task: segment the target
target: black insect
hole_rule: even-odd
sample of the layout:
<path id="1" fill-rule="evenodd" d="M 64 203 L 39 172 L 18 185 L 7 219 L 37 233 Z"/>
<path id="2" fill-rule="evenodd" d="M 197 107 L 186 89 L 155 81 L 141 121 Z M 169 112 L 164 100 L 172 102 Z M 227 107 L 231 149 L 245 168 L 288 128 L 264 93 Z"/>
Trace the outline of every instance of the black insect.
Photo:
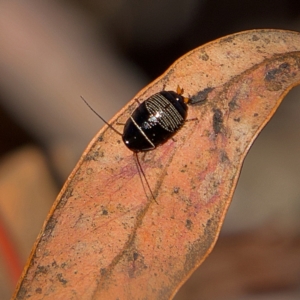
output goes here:
<path id="1" fill-rule="evenodd" d="M 125 124 L 123 134 L 118 131 L 97 113 L 87 102 L 83 97 L 81 97 L 91 110 L 106 124 L 119 135 L 121 135 L 124 143 L 128 148 L 136 154 L 135 156 L 137 161 L 138 167 L 145 179 L 146 178 L 138 158 L 137 153 L 152 150 L 165 142 L 175 135 L 184 124 L 187 117 L 188 104 L 190 99 L 182 96 L 184 90 L 178 86 L 176 92 L 172 91 L 162 91 L 151 96 L 138 106 L 131 115 Z M 155 198 L 147 181 L 146 182 L 154 200 Z"/>
<path id="2" fill-rule="evenodd" d="M 173 136 L 183 125 L 186 119 L 188 107 L 186 106 L 190 99 L 182 97 L 183 90 L 178 86 L 177 92 L 171 91 L 162 91 L 151 96 L 137 107 L 125 124 L 122 136 L 123 141 L 125 144 L 131 151 L 136 152 L 152 150 L 165 142 Z"/>

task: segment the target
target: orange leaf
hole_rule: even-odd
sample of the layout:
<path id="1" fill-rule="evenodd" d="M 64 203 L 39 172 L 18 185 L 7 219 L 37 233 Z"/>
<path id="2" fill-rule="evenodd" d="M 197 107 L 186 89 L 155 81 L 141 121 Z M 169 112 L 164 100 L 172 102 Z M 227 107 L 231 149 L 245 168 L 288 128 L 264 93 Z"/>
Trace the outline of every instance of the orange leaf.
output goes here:
<path id="1" fill-rule="evenodd" d="M 172 140 L 152 151 L 139 155 L 142 166 L 156 199 L 157 204 L 144 189 L 132 154 L 123 143 L 120 137 L 107 126 L 98 133 L 86 150 L 58 197 L 38 238 L 27 266 L 16 290 L 15 299 L 31 298 L 36 299 L 170 299 L 189 276 L 203 261 L 213 248 L 232 197 L 245 156 L 255 138 L 274 113 L 286 93 L 300 81 L 300 33 L 272 30 L 255 30 L 231 35 L 197 48 L 176 61 L 164 74 L 140 92 L 135 98 L 142 101 L 162 89 L 165 84 L 165 90 L 175 90 L 178 84 L 195 103 L 189 107 L 189 118 L 197 118 L 198 122 L 188 122 L 175 136 L 176 141 Z M 132 99 L 112 120 L 113 127 L 123 130 L 116 122 L 126 120 L 137 105 Z"/>

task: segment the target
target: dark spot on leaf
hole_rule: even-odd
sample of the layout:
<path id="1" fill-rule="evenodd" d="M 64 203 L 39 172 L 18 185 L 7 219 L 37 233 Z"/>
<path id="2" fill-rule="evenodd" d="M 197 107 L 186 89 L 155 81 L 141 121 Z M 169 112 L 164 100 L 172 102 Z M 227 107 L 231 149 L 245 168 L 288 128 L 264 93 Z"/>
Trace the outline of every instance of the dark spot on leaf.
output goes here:
<path id="1" fill-rule="evenodd" d="M 258 113 L 254 113 L 254 115 L 252 116 L 257 117 L 258 115 Z"/>
<path id="2" fill-rule="evenodd" d="M 133 255 L 133 259 L 134 261 L 137 260 L 137 259 L 139 255 L 137 252 L 134 252 Z"/>
<path id="3" fill-rule="evenodd" d="M 209 93 L 215 89 L 211 87 L 208 87 L 201 91 L 191 97 L 190 96 L 190 100 L 189 104 L 191 105 L 202 104 L 206 102 L 207 98 Z"/>
<path id="4" fill-rule="evenodd" d="M 27 294 L 27 290 L 23 285 L 25 283 L 22 283 L 22 285 L 19 290 L 19 291 L 17 295 L 17 299 L 25 299 L 25 297 L 25 295 L 27 299 L 28 297 L 29 299 L 30 295 L 26 295 Z"/>
<path id="5" fill-rule="evenodd" d="M 34 291 L 38 294 L 41 294 L 42 292 L 42 288 L 38 288 Z"/>
<path id="6" fill-rule="evenodd" d="M 231 43 L 234 39 L 234 37 L 230 36 L 226 37 L 220 42 L 226 44 L 227 43 Z"/>
<path id="7" fill-rule="evenodd" d="M 67 284 L 67 280 L 64 279 L 61 273 L 59 273 L 58 272 L 57 277 L 59 281 L 60 282 L 64 285 Z"/>
<path id="8" fill-rule="evenodd" d="M 199 57 L 201 59 L 204 61 L 208 61 L 209 59 L 209 57 L 207 53 L 206 52 L 202 52 Z"/>
<path id="9" fill-rule="evenodd" d="M 103 210 L 102 213 L 104 215 L 108 215 L 108 211 L 107 210 Z"/>
<path id="10" fill-rule="evenodd" d="M 61 199 L 58 204 L 56 209 L 60 209 L 60 208 L 64 207 L 67 202 L 68 199 L 73 196 L 73 188 L 68 187 L 67 189 L 61 198 Z"/>
<path id="11" fill-rule="evenodd" d="M 220 109 L 214 109 L 213 112 L 214 112 L 213 117 L 213 129 L 215 133 L 216 134 L 220 133 L 222 129 L 223 125 L 223 114 Z"/>
<path id="12" fill-rule="evenodd" d="M 181 168 L 180 172 L 186 172 L 187 165 L 184 165 L 182 169 Z"/>
<path id="13" fill-rule="evenodd" d="M 56 262 L 57 261 L 53 261 L 51 265 L 52 267 L 57 268 L 58 266 Z"/>
<path id="14" fill-rule="evenodd" d="M 277 77 L 281 77 L 283 73 L 290 72 L 290 64 L 286 62 L 284 63 L 283 63 L 277 68 L 272 69 L 268 70 L 265 76 L 265 80 L 270 82 L 271 81 L 275 80 Z"/>
<path id="15" fill-rule="evenodd" d="M 179 194 L 179 189 L 181 188 L 178 187 L 174 187 L 173 190 L 173 192 L 177 194 L 178 192 Z"/>
<path id="16" fill-rule="evenodd" d="M 286 62 L 284 63 L 282 63 L 279 67 L 281 70 L 286 69 L 290 69 L 290 64 Z"/>
<path id="17" fill-rule="evenodd" d="M 221 151 L 220 155 L 220 159 L 222 163 L 229 161 L 229 159 L 227 153 L 225 151 Z"/>
<path id="18" fill-rule="evenodd" d="M 232 119 L 236 122 L 240 122 L 240 117 L 236 118 Z"/>
<path id="19" fill-rule="evenodd" d="M 73 188 L 68 188 L 64 194 L 63 197 L 67 198 L 66 199 L 70 198 L 73 194 Z"/>
<path id="20" fill-rule="evenodd" d="M 85 160 L 88 161 L 95 160 L 93 161 L 98 161 L 100 157 L 101 158 L 104 157 L 104 152 L 102 151 L 91 151 L 90 154 L 85 157 Z"/>
<path id="21" fill-rule="evenodd" d="M 236 96 L 234 96 L 230 102 L 228 104 L 229 109 L 232 111 L 239 107 L 239 104 L 238 106 L 237 101 L 238 97 Z"/>
<path id="22" fill-rule="evenodd" d="M 277 69 L 274 69 L 270 70 L 266 73 L 265 78 L 266 81 L 271 81 L 275 79 L 276 78 L 276 74 L 277 74 L 279 70 Z"/>
<path id="23" fill-rule="evenodd" d="M 186 225 L 185 225 L 188 230 L 191 230 L 193 223 L 191 220 L 187 219 L 186 221 Z"/>
<path id="24" fill-rule="evenodd" d="M 35 272 L 35 275 L 41 274 L 45 274 L 47 273 L 49 268 L 44 266 L 39 265 L 38 267 L 37 265 L 37 268 Z"/>
<path id="25" fill-rule="evenodd" d="M 43 240 L 47 240 L 47 238 L 49 238 L 52 232 L 56 225 L 57 221 L 53 216 L 51 216 L 46 226 L 44 233 L 42 237 Z"/>
<path id="26" fill-rule="evenodd" d="M 252 38 L 253 41 L 258 41 L 259 39 L 260 38 L 256 35 L 253 35 Z"/>
<path id="27" fill-rule="evenodd" d="M 267 90 L 272 91 L 278 91 L 282 89 L 282 85 L 281 82 L 277 82 L 276 81 L 269 83 L 267 86 Z"/>
<path id="28" fill-rule="evenodd" d="M 105 276 L 107 272 L 108 271 L 104 268 L 101 268 L 100 270 L 100 274 L 103 276 Z"/>
<path id="29" fill-rule="evenodd" d="M 213 220 L 209 219 L 206 224 L 206 227 L 210 227 L 212 223 L 212 221 Z"/>

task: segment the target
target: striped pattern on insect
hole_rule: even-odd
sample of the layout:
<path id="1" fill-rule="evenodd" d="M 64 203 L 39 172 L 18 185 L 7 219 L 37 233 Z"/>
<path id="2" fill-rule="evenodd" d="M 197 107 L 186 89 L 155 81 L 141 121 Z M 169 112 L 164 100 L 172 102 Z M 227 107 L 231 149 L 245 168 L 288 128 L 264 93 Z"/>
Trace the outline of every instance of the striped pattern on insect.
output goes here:
<path id="1" fill-rule="evenodd" d="M 168 140 L 182 127 L 186 119 L 188 107 L 187 106 L 189 99 L 182 96 L 183 90 L 178 85 L 177 92 L 171 91 L 162 91 L 151 96 L 138 106 L 132 114 L 125 124 L 122 136 L 123 141 L 130 150 L 134 152 L 148 151 L 154 149 Z"/>

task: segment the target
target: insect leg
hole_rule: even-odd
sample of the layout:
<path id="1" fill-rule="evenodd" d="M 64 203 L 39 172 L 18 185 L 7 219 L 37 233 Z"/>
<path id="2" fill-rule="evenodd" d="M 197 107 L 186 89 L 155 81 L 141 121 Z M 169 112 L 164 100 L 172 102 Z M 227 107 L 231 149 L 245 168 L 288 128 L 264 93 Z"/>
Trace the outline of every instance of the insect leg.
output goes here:
<path id="1" fill-rule="evenodd" d="M 158 202 L 156 200 L 149 183 L 144 172 L 139 159 L 138 154 L 136 151 L 133 155 L 135 159 L 135 161 L 139 174 L 140 178 L 142 182 L 143 188 L 144 186 L 143 181 L 141 177 L 141 175 L 142 175 L 150 192 L 152 197 L 154 201 L 158 204 Z"/>

